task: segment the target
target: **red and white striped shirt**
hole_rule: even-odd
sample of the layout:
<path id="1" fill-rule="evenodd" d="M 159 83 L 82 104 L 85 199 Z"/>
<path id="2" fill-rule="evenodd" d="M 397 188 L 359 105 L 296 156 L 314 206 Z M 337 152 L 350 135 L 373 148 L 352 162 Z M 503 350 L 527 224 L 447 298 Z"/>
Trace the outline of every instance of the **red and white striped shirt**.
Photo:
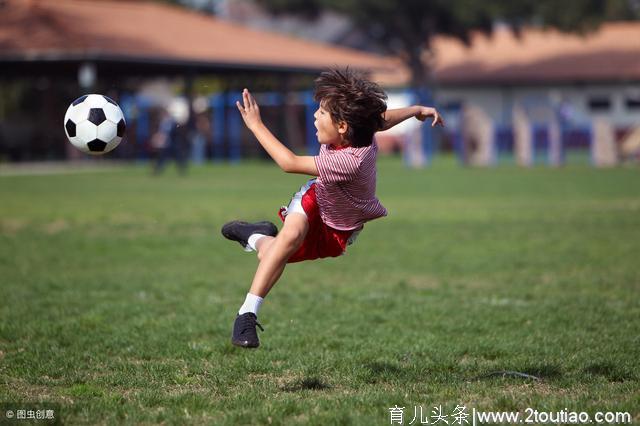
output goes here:
<path id="1" fill-rule="evenodd" d="M 314 157 L 315 163 L 319 173 L 315 189 L 317 201 L 322 221 L 327 225 L 338 230 L 354 230 L 360 228 L 366 222 L 387 215 L 387 211 L 375 196 L 376 184 L 376 168 L 377 146 L 375 140 L 369 147 L 357 147 L 334 148 L 323 144 L 320 149 L 319 155 Z"/>

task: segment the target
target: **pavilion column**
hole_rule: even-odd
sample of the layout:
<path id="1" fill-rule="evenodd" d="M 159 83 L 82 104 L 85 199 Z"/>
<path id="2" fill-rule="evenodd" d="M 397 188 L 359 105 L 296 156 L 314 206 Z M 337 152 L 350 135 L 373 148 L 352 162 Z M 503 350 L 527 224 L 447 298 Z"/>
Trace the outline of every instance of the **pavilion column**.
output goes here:
<path id="1" fill-rule="evenodd" d="M 187 102 L 188 110 L 188 120 L 186 124 L 190 135 L 194 134 L 196 125 L 194 110 L 193 107 L 193 100 L 194 96 L 193 89 L 195 76 L 195 72 L 193 70 L 189 70 L 185 75 L 184 90 L 184 95 Z"/>
<path id="2" fill-rule="evenodd" d="M 184 92 L 183 94 L 187 103 L 187 119 L 185 123 L 183 123 L 184 128 L 176 130 L 177 138 L 179 162 L 182 174 L 186 170 L 187 164 L 192 160 L 193 146 L 194 140 L 196 133 L 196 119 L 193 106 L 194 96 L 194 90 L 195 70 L 191 69 L 187 69 L 184 76 Z"/>
<path id="3" fill-rule="evenodd" d="M 283 111 L 279 118 L 279 126 L 282 131 L 283 139 L 284 144 L 290 148 L 297 148 L 303 145 L 303 141 L 296 140 L 305 134 L 300 127 L 299 121 L 297 120 L 296 107 L 291 101 L 292 89 L 292 79 L 291 74 L 286 73 L 280 77 L 280 89 L 282 102 L 281 107 Z"/>

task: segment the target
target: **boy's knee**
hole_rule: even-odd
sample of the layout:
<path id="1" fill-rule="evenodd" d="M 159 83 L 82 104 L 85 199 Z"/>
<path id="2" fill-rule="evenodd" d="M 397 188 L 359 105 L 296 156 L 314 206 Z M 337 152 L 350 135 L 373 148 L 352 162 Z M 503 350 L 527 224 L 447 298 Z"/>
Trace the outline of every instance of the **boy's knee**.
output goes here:
<path id="1" fill-rule="evenodd" d="M 305 231 L 303 228 L 291 227 L 290 228 L 286 228 L 281 231 L 279 235 L 282 240 L 286 242 L 289 246 L 293 246 L 298 247 L 303 242 L 305 235 Z"/>
<path id="2" fill-rule="evenodd" d="M 308 227 L 306 222 L 298 221 L 296 217 L 296 221 L 291 221 L 285 224 L 285 225 L 278 236 L 280 238 L 291 248 L 296 248 L 300 246 L 304 240 L 307 232 Z M 306 218 L 301 219 L 306 221 Z"/>
<path id="3" fill-rule="evenodd" d="M 308 231 L 308 225 L 306 216 L 297 213 L 293 213 L 286 218 L 284 225 L 277 237 L 286 247 L 285 250 L 292 252 L 301 246 L 305 238 Z"/>

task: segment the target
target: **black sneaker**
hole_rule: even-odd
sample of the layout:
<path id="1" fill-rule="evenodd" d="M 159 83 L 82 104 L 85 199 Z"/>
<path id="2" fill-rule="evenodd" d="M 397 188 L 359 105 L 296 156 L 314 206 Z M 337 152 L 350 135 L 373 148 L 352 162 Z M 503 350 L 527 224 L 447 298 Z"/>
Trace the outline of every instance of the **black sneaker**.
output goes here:
<path id="1" fill-rule="evenodd" d="M 232 336 L 232 345 L 248 348 L 256 348 L 260 345 L 256 330 L 256 326 L 265 331 L 257 321 L 256 315 L 250 312 L 241 315 L 237 315 L 234 324 Z"/>
<path id="2" fill-rule="evenodd" d="M 248 240 L 251 235 L 257 233 L 274 237 L 277 235 L 278 231 L 277 227 L 272 223 L 268 221 L 264 221 L 255 223 L 249 223 L 241 221 L 232 221 L 227 223 L 222 227 L 221 232 L 224 237 L 230 240 L 236 241 L 247 251 L 251 251 L 248 245 Z"/>

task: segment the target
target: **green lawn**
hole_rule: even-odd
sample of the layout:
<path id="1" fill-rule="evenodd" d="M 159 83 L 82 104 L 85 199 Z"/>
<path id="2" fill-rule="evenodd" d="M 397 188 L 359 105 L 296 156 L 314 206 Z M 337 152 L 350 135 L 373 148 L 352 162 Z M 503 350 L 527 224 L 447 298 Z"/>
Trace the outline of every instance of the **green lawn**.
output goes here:
<path id="1" fill-rule="evenodd" d="M 271 163 L 208 165 L 179 178 L 173 169 L 155 179 L 144 166 L 92 173 L 0 177 L 0 402 L 28 408 L 42 403 L 57 404 L 56 414 L 64 423 L 273 424 L 390 424 L 390 407 L 405 407 L 404 425 L 414 417 L 414 407 L 423 407 L 425 415 L 439 404 L 447 415 L 458 405 L 479 410 L 523 411 L 528 407 L 542 411 L 624 411 L 640 422 L 640 173 L 636 167 L 601 170 L 575 165 L 560 169 L 500 167 L 492 169 L 463 169 L 444 157 L 425 170 L 406 170 L 397 158 L 380 159 L 378 193 L 391 215 L 368 225 L 348 254 L 340 258 L 290 265 L 260 311 L 262 347 L 246 351 L 230 345 L 231 324 L 250 284 L 257 259 L 219 236 L 220 225 L 233 218 L 277 220 L 276 212 L 306 178 L 282 173 Z M 538 376 L 540 380 L 486 375 L 503 369 Z"/>

